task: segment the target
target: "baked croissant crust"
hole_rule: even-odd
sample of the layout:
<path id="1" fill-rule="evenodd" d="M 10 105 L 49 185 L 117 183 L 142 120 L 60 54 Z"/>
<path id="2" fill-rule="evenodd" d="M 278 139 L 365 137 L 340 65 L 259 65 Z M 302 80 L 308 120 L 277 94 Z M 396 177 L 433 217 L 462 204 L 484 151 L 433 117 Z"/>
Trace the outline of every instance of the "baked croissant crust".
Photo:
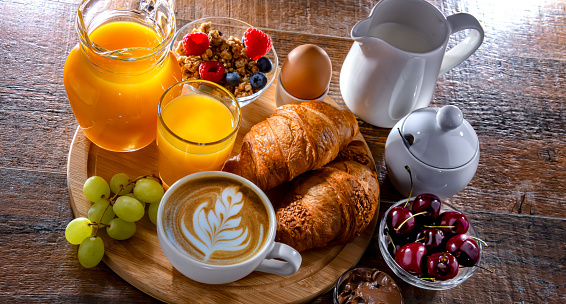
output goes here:
<path id="1" fill-rule="evenodd" d="M 276 210 L 277 224 L 276 241 L 290 245 L 298 251 L 303 251 L 313 248 L 350 242 L 366 228 L 372 220 L 379 206 L 379 186 L 373 162 L 370 158 L 363 143 L 359 141 L 354 141 L 331 163 L 320 169 L 302 175 L 294 182 L 292 191 L 285 198 Z"/>
<path id="2" fill-rule="evenodd" d="M 270 117 L 252 127 L 250 131 L 245 135 L 239 154 L 228 160 L 225 164 L 223 170 L 239 175 L 251 181 L 263 190 L 268 190 L 292 179 L 307 171 L 320 168 L 334 159 L 342 149 L 346 147 L 357 134 L 359 130 L 356 118 L 350 111 L 340 109 L 321 101 L 309 101 L 298 104 L 291 104 L 282 106 L 276 109 Z"/>

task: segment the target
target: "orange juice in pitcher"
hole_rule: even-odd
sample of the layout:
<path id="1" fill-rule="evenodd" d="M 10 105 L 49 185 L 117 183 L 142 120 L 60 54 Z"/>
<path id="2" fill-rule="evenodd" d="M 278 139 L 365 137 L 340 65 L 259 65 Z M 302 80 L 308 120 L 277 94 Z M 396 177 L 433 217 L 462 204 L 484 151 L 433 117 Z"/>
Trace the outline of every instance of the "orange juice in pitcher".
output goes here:
<path id="1" fill-rule="evenodd" d="M 153 141 L 156 135 L 157 107 L 160 97 L 166 89 L 181 80 L 181 72 L 174 55 L 167 50 L 175 31 L 175 22 L 173 8 L 173 1 L 157 1 L 157 6 L 151 8 L 144 5 L 144 1 L 115 1 L 91 0 L 82 2 L 77 13 L 77 31 L 79 35 L 79 44 L 72 49 L 66 60 L 64 71 L 64 83 L 68 98 L 76 118 L 84 133 L 92 142 L 105 149 L 113 151 L 132 151 L 145 147 Z"/>

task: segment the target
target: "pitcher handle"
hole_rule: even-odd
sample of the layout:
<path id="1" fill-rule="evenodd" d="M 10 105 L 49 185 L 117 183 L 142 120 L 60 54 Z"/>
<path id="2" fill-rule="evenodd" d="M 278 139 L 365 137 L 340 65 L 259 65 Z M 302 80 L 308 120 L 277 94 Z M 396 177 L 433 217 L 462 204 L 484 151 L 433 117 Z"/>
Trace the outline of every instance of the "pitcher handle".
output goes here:
<path id="1" fill-rule="evenodd" d="M 479 48 L 483 41 L 484 37 L 484 32 L 482 27 L 478 20 L 470 14 L 464 13 L 459 13 L 447 17 L 447 20 L 450 25 L 451 31 L 451 35 L 457 32 L 465 29 L 469 29 L 471 30 L 465 38 L 455 46 L 445 53 L 440 69 L 439 75 L 442 75 L 465 60 Z"/>

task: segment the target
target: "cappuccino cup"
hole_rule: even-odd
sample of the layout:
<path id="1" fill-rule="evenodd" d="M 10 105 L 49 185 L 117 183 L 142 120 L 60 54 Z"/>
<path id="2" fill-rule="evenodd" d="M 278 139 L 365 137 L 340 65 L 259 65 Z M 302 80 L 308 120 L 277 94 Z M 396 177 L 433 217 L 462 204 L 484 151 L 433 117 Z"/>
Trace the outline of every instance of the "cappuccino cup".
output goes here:
<path id="1" fill-rule="evenodd" d="M 218 171 L 207 171 L 191 174 L 177 181 L 167 190 L 159 206 L 156 225 L 159 242 L 166 257 L 179 272 L 193 280 L 209 284 L 222 284 L 232 282 L 242 278 L 254 271 L 258 271 L 282 275 L 291 275 L 299 269 L 302 261 L 301 255 L 290 246 L 274 241 L 276 230 L 276 216 L 270 201 L 263 191 L 250 181 L 234 174 Z"/>

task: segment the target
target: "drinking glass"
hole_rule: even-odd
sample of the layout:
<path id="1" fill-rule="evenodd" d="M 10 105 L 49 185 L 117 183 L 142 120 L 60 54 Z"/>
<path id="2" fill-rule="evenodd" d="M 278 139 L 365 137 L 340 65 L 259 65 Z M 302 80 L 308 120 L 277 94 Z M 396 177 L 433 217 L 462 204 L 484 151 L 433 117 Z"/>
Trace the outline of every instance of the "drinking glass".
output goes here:
<path id="1" fill-rule="evenodd" d="M 220 170 L 232 151 L 241 121 L 241 112 L 239 103 L 229 91 L 220 85 L 206 80 L 186 80 L 178 83 L 170 87 L 163 95 L 159 102 L 158 111 L 157 136 L 156 140 L 158 151 L 159 173 L 165 187 L 169 187 L 176 181 L 189 174 L 204 171 L 215 171 Z"/>

